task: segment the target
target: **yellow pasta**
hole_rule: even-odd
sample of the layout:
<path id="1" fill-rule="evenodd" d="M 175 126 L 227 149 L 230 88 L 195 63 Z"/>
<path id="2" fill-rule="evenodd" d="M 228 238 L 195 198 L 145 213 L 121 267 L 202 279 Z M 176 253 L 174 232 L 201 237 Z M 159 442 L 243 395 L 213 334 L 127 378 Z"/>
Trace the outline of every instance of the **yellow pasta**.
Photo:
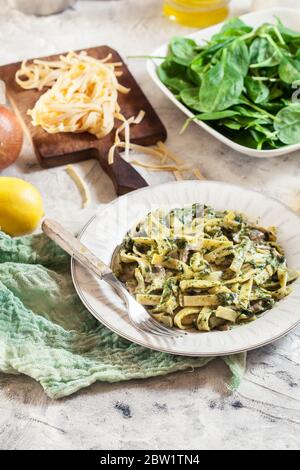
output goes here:
<path id="1" fill-rule="evenodd" d="M 16 81 L 22 88 L 29 89 L 36 88 L 41 91 L 44 87 L 50 88 L 38 100 L 33 109 L 28 111 L 34 126 L 40 126 L 49 133 L 70 132 L 90 132 L 100 138 L 109 134 L 114 127 L 114 119 L 117 117 L 127 122 L 120 113 L 120 107 L 118 103 L 118 93 L 127 93 L 131 91 L 119 84 L 115 68 L 121 64 L 108 62 L 111 57 L 109 56 L 101 60 L 89 56 L 83 51 L 78 54 L 70 51 L 66 56 L 62 56 L 56 61 L 44 61 L 36 59 L 29 66 L 26 61 L 22 63 L 21 67 L 16 74 Z"/>
<path id="2" fill-rule="evenodd" d="M 193 295 L 191 296 L 183 296 L 182 299 L 182 305 L 186 307 L 192 307 L 197 306 L 201 307 L 210 306 L 217 306 L 219 303 L 219 299 L 217 295 Z"/>
<path id="3" fill-rule="evenodd" d="M 276 232 L 274 228 L 266 229 L 249 221 L 245 215 L 232 211 L 218 211 L 200 204 L 194 204 L 188 207 L 174 209 L 170 211 L 160 209 L 151 213 L 127 234 L 120 251 L 119 262 L 114 268 L 118 277 L 136 297 L 137 301 L 144 305 L 154 318 L 168 326 L 186 330 L 192 329 L 205 332 L 215 329 L 223 330 L 255 320 L 259 314 L 273 307 L 276 301 L 280 300 L 291 292 L 291 284 L 298 276 L 297 272 L 289 270 L 282 249 L 276 240 Z M 161 145 L 159 151 L 165 152 L 165 147 Z"/>
<path id="4" fill-rule="evenodd" d="M 188 329 L 196 321 L 200 311 L 199 309 L 187 308 L 183 308 L 177 313 L 176 314 L 174 318 L 174 325 L 181 329 Z"/>

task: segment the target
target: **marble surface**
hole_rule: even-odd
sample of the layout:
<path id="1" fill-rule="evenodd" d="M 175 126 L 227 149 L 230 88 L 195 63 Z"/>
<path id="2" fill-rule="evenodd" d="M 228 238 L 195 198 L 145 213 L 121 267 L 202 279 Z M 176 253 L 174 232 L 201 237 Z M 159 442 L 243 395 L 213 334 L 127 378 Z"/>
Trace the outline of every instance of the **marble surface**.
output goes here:
<path id="1" fill-rule="evenodd" d="M 229 373 L 223 364 L 217 360 L 201 370 L 174 374 L 166 377 L 111 385 L 99 383 L 67 399 L 54 402 L 47 398 L 38 384 L 23 376 L 0 375 L 0 448 L 7 449 L 243 449 L 295 449 L 300 447 L 300 327 L 285 338 L 264 348 L 249 353 L 247 373 L 239 391 L 233 395 L 228 392 Z M 116 48 L 125 56 L 148 53 L 175 34 L 184 34 L 189 31 L 172 23 L 160 16 L 161 0 L 119 0 L 121 1 L 78 2 L 75 8 L 53 17 L 37 18 L 9 10 L 3 1 L 0 16 L 0 41 L 5 45 L 0 52 L 0 63 L 3 64 L 21 59 L 107 43 Z M 279 159 L 265 160 L 253 159 L 234 152 L 209 136 L 196 125 L 191 125 L 183 137 L 177 134 L 185 118 L 155 87 L 147 76 L 143 61 L 129 60 L 129 66 L 160 115 L 168 130 L 170 148 L 199 167 L 208 179 L 220 180 L 253 188 L 279 199 L 300 213 L 300 152 Z M 80 197 L 75 186 L 62 167 L 49 170 L 40 170 L 30 146 L 26 141 L 21 157 L 14 166 L 5 171 L 3 175 L 21 176 L 39 187 L 44 197 L 47 215 L 56 218 L 74 231 L 79 230 L 98 208 L 116 198 L 111 182 L 95 161 L 89 161 L 76 165 L 91 190 L 92 204 L 82 211 Z M 170 175 L 143 173 L 150 184 L 170 180 Z M 249 8 L 250 1 L 233 1 L 233 14 L 241 14 Z"/>

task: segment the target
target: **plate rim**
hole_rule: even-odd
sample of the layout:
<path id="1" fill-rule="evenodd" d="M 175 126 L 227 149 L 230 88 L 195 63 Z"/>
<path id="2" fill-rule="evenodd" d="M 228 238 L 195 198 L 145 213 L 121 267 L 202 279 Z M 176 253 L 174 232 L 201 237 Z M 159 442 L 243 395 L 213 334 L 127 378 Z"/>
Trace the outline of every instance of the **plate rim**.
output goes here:
<path id="1" fill-rule="evenodd" d="M 195 120 L 194 123 L 203 129 L 211 135 L 217 140 L 238 152 L 254 158 L 274 158 L 294 153 L 300 149 L 300 143 L 287 145 L 277 149 L 272 149 L 260 150 L 250 148 L 235 142 L 211 127 L 204 121 Z M 154 83 L 171 102 L 187 116 L 191 118 L 195 116 L 195 114 L 187 108 L 184 104 L 177 100 L 173 94 L 159 79 L 156 72 L 157 63 L 157 59 L 153 59 L 149 58 L 146 63 L 146 67 L 148 74 Z M 247 20 L 252 17 L 267 14 L 274 16 L 275 14 L 286 13 L 295 13 L 300 17 L 299 9 L 284 7 L 274 7 L 250 12 L 239 16 L 239 18 Z M 222 26 L 226 21 L 202 29 L 198 29 L 184 37 L 193 38 L 200 33 L 204 33 Z M 163 43 L 153 51 L 150 55 L 156 56 L 161 49 L 167 47 L 168 43 Z"/>
<path id="2" fill-rule="evenodd" d="M 80 287 L 76 272 L 76 267 L 81 265 L 72 256 L 70 261 L 72 282 L 79 298 L 90 313 L 102 324 L 112 332 L 129 341 L 151 350 L 167 353 L 180 356 L 193 357 L 211 357 L 226 356 L 254 350 L 273 343 L 277 341 L 285 336 L 300 324 L 300 318 L 281 333 L 265 341 L 259 343 L 250 347 L 236 349 L 229 352 L 204 352 L 200 353 L 186 352 L 175 352 L 162 345 L 161 347 L 149 346 L 145 341 L 134 338 L 116 328 L 112 329 L 110 325 L 104 320 L 98 318 L 98 313 L 85 297 Z M 271 200 L 282 206 L 282 207 L 300 220 L 300 216 L 292 209 L 284 203 L 276 198 L 268 195 L 260 191 L 221 181 L 211 180 L 205 180 L 201 181 L 195 180 L 184 180 L 182 181 L 174 181 L 153 186 L 149 186 L 142 188 L 121 196 L 106 204 L 88 220 L 76 237 L 80 240 L 83 235 L 89 226 L 102 212 L 106 211 L 108 207 L 117 204 L 121 199 L 125 199 L 131 195 L 151 190 L 156 187 L 160 187 L 177 185 L 183 185 L 191 183 L 204 184 L 212 184 L 221 185 L 256 193 L 262 195 L 266 198 Z"/>

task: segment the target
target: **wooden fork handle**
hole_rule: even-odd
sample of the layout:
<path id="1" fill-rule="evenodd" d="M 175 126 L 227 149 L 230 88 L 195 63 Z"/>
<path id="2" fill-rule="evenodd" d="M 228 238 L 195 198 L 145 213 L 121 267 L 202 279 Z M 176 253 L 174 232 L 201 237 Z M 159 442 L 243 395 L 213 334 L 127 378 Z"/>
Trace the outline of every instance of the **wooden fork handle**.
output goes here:
<path id="1" fill-rule="evenodd" d="M 44 233 L 58 245 L 77 260 L 82 265 L 100 278 L 108 274 L 112 274 L 112 270 L 98 258 L 84 245 L 74 236 L 62 226 L 62 225 L 55 221 L 50 219 L 45 219 L 42 224 L 42 229 Z"/>

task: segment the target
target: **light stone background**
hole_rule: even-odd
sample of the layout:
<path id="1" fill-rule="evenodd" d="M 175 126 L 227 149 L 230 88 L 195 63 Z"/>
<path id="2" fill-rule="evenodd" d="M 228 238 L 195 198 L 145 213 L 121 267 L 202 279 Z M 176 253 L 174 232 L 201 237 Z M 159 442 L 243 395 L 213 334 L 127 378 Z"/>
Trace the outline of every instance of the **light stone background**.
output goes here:
<path id="1" fill-rule="evenodd" d="M 0 448 L 5 449 L 268 449 L 291 449 L 300 447 L 300 327 L 285 338 L 272 345 L 249 353 L 247 373 L 239 391 L 233 395 L 228 392 L 229 373 L 221 361 L 216 361 L 199 371 L 178 373 L 164 377 L 111 385 L 99 383 L 64 400 L 52 401 L 47 398 L 39 385 L 25 376 L 0 375 Z M 74 9 L 53 17 L 37 18 L 10 11 L 3 4 L 0 15 L 0 64 L 27 58 L 106 43 L 118 49 L 124 56 L 148 53 L 174 35 L 183 35 L 189 31 L 161 17 L 161 0 L 122 0 L 118 1 L 79 2 Z M 241 155 L 219 143 L 195 125 L 191 125 L 183 136 L 177 135 L 185 117 L 164 97 L 147 76 L 144 61 L 129 60 L 129 65 L 143 89 L 159 113 L 168 130 L 168 144 L 172 150 L 201 168 L 208 179 L 224 181 L 256 189 L 279 199 L 296 211 L 300 211 L 300 152 L 279 159 L 259 160 Z M 75 165 L 92 191 L 92 203 L 87 210 L 80 210 L 81 201 L 76 188 L 62 167 L 41 171 L 27 142 L 22 156 L 14 166 L 2 174 L 20 176 L 34 183 L 42 192 L 48 216 L 56 218 L 75 232 L 92 216 L 96 209 L 114 199 L 115 195 L 111 182 L 95 161 Z M 245 13 L 251 4 L 247 0 L 233 1 L 233 14 Z M 147 173 L 147 178 L 150 184 L 168 180 L 170 176 Z"/>

